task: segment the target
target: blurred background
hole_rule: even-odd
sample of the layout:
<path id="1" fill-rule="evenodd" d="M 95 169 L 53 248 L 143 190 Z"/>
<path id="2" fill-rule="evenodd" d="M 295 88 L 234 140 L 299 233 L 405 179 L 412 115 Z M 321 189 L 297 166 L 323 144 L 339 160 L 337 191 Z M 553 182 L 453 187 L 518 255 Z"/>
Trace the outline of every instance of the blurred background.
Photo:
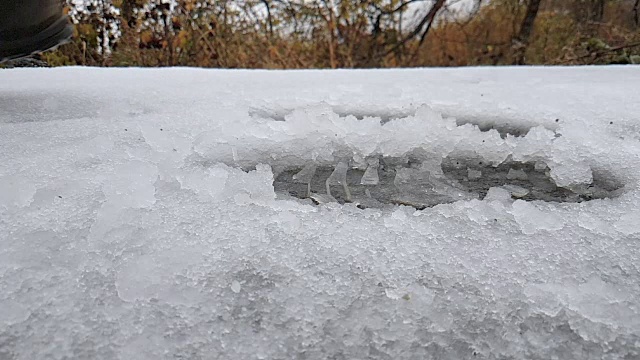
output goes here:
<path id="1" fill-rule="evenodd" d="M 293 0 L 67 0 L 67 11 L 75 26 L 74 41 L 40 56 L 40 60 L 52 66 L 69 65 L 108 66 L 190 66 L 220 68 L 259 68 L 282 69 L 319 68 L 363 68 L 490 65 L 571 65 L 640 63 L 640 0 Z"/>

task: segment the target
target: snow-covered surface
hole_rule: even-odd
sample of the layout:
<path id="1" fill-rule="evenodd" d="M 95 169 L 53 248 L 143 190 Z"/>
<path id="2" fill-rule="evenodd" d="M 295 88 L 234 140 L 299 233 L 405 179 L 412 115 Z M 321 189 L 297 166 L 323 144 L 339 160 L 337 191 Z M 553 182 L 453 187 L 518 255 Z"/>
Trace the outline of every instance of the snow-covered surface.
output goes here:
<path id="1" fill-rule="evenodd" d="M 481 358 L 640 359 L 640 67 L 591 67 L 587 68 L 478 68 L 437 70 L 315 71 L 286 72 L 179 69 L 97 69 L 75 68 L 0 71 L 0 359 L 366 359 L 476 359 Z M 406 206 L 359 209 L 355 204 L 329 203 L 318 205 L 274 191 L 274 174 L 311 165 L 378 169 L 378 158 L 406 159 L 409 153 L 422 159 L 420 168 L 398 168 L 396 186 L 411 193 L 415 179 L 442 183 L 443 204 L 421 210 Z M 618 184 L 606 198 L 580 202 L 526 201 L 528 190 L 517 186 L 491 188 L 484 199 L 464 194 L 441 177 L 440 161 L 448 157 L 479 158 L 495 167 L 503 162 L 532 163 L 561 187 L 586 190 L 596 176 Z M 337 191 L 345 180 L 337 169 L 330 180 Z M 483 171 L 468 168 L 468 179 L 482 181 Z M 512 169 L 508 179 L 528 179 L 521 169 Z M 375 171 L 369 170 L 364 182 L 376 183 Z"/>

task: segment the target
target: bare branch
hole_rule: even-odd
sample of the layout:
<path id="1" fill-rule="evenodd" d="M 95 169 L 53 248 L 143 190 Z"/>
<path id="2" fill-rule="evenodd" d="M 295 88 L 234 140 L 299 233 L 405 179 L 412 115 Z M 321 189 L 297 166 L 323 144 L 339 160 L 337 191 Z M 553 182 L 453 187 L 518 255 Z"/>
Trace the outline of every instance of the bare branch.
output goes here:
<path id="1" fill-rule="evenodd" d="M 391 49 L 386 52 L 385 56 L 389 54 L 394 52 L 402 46 L 407 42 L 422 33 L 420 44 L 423 42 L 427 34 L 431 28 L 433 22 L 438 12 L 443 6 L 446 0 L 436 0 L 435 4 L 431 8 L 428 13 L 424 16 L 417 26 L 415 27 L 413 31 L 406 36 L 397 44 Z M 426 24 L 426 30 L 424 28 Z"/>

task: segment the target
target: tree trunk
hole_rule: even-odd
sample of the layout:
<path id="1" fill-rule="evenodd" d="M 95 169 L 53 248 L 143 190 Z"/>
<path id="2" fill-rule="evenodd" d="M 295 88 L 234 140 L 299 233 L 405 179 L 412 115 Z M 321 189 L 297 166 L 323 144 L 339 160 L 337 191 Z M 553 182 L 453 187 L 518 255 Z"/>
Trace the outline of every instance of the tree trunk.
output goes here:
<path id="1" fill-rule="evenodd" d="M 165 40 L 167 43 L 167 66 L 175 66 L 174 57 L 173 35 L 171 27 L 172 23 L 172 18 L 173 14 L 169 11 L 165 18 L 164 30 L 165 32 Z"/>
<path id="2" fill-rule="evenodd" d="M 135 0 L 124 0 L 122 4 L 122 16 L 125 21 L 130 28 L 134 28 L 136 20 L 134 16 L 134 10 L 136 6 Z"/>
<path id="3" fill-rule="evenodd" d="M 336 22 L 334 10 L 335 8 L 334 0 L 328 0 L 329 20 L 329 28 L 330 36 L 329 40 L 330 42 L 329 46 L 330 64 L 331 68 L 333 69 L 337 68 L 337 63 L 335 51 L 336 43 Z"/>
<path id="4" fill-rule="evenodd" d="M 591 20 L 595 22 L 602 22 L 604 14 L 605 2 L 605 0 L 595 0 L 593 4 L 592 5 L 592 9 Z"/>
<path id="5" fill-rule="evenodd" d="M 634 24 L 635 22 L 636 27 L 640 26 L 640 0 L 636 0 L 633 8 L 634 18 Z"/>
<path id="6" fill-rule="evenodd" d="M 262 3 L 265 5 L 267 13 L 268 30 L 269 34 L 269 37 L 270 41 L 273 36 L 273 22 L 270 4 L 269 4 L 268 0 L 262 0 Z"/>
<path id="7" fill-rule="evenodd" d="M 525 55 L 533 28 L 534 23 L 539 11 L 541 0 L 529 0 L 524 18 L 518 34 L 513 42 L 514 56 L 514 65 L 525 65 Z"/>

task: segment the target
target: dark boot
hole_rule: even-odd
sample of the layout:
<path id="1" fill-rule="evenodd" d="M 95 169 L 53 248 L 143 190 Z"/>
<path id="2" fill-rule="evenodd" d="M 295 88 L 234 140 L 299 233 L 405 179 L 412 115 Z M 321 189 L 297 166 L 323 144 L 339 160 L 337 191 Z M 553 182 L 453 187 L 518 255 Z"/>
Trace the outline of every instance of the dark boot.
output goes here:
<path id="1" fill-rule="evenodd" d="M 58 0 L 0 0 L 0 62 L 27 56 L 53 48 L 68 41 L 72 35 L 73 31 L 66 16 L 63 12 L 62 2 Z"/>

